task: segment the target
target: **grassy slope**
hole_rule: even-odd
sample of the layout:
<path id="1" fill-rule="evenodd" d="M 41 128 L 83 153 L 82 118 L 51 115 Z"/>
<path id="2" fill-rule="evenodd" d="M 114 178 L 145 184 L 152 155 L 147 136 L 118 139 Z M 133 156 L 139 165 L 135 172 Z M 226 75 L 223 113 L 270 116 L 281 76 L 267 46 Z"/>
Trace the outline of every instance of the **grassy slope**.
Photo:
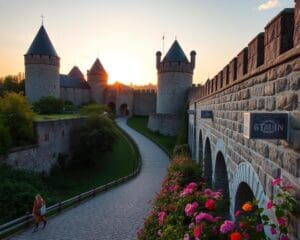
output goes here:
<path id="1" fill-rule="evenodd" d="M 172 137 L 170 136 L 164 136 L 158 133 L 150 131 L 147 127 L 147 125 L 148 117 L 146 117 L 134 116 L 128 120 L 128 125 L 132 128 L 144 135 L 160 146 L 161 146 L 170 156 L 172 152 L 176 142 L 176 136 Z"/>
<path id="2" fill-rule="evenodd" d="M 51 114 L 47 115 L 35 114 L 34 116 L 34 120 L 37 121 L 45 121 L 50 120 L 65 119 L 69 119 L 82 117 L 83 116 L 78 113 L 75 113 L 71 114 Z"/>
<path id="3" fill-rule="evenodd" d="M 125 135 L 118 129 L 118 139 L 111 153 L 107 155 L 107 165 L 100 167 L 96 167 L 77 170 L 72 170 L 63 175 L 60 175 L 44 177 L 40 175 L 17 170 L 13 170 L 9 167 L 5 165 L 0 165 L 0 196 L 5 192 L 3 202 L 15 202 L 16 207 L 14 212 L 9 212 L 10 216 L 8 218 L 7 213 L 0 210 L 0 224 L 22 215 L 27 211 L 31 211 L 32 203 L 34 195 L 38 192 L 42 194 L 46 201 L 48 206 L 71 197 L 78 194 L 127 175 L 133 171 L 134 166 L 137 166 L 138 159 L 138 155 L 133 146 Z M 24 196 L 23 190 L 24 189 L 24 183 L 27 187 L 25 191 L 26 199 L 19 199 Z M 10 190 L 10 194 L 7 194 L 7 185 L 9 181 Z M 20 186 L 16 193 L 14 190 L 16 186 Z M 23 211 L 16 209 L 19 203 L 20 204 L 19 208 Z M 2 185 L 6 180 L 6 186 Z M 24 203 L 26 209 L 24 209 Z M 6 206 L 1 206 L 1 208 Z"/>

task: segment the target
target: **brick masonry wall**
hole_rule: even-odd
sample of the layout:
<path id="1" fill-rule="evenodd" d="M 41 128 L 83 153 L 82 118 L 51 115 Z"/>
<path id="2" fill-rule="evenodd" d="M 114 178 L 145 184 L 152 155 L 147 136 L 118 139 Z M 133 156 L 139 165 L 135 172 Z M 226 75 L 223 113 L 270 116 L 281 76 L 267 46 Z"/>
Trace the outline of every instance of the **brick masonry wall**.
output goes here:
<path id="1" fill-rule="evenodd" d="M 156 110 L 156 93 L 157 92 L 148 90 L 146 91 L 134 91 L 133 103 L 133 107 L 134 115 L 145 116 L 149 116 L 150 113 L 154 113 Z"/>
<path id="2" fill-rule="evenodd" d="M 38 172 L 44 172 L 48 173 L 56 162 L 58 157 L 60 153 L 65 154 L 69 153 L 70 134 L 71 130 L 76 126 L 81 125 L 84 119 L 70 119 L 66 120 L 55 120 L 39 122 L 34 122 L 35 130 L 37 137 L 37 141 L 36 145 L 27 146 L 14 149 L 7 155 L 6 162 L 10 165 L 18 169 L 23 169 Z"/>

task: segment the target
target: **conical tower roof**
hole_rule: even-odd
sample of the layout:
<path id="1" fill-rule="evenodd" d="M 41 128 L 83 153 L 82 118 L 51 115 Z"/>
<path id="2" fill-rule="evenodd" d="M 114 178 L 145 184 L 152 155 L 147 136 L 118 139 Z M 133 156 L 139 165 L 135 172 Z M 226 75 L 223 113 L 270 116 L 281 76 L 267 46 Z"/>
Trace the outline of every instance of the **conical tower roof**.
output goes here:
<path id="1" fill-rule="evenodd" d="M 179 44 L 177 40 L 175 40 L 171 47 L 165 56 L 163 60 L 163 62 L 188 62 L 188 60 L 184 52 Z"/>
<path id="2" fill-rule="evenodd" d="M 101 74 L 105 73 L 106 75 L 106 72 L 104 68 L 99 59 L 100 58 L 97 58 L 90 70 L 89 73 L 92 74 L 98 74 L 102 73 Z"/>
<path id="3" fill-rule="evenodd" d="M 84 79 L 84 75 L 83 74 L 77 66 L 74 66 L 71 70 L 68 75 L 75 78 Z"/>
<path id="4" fill-rule="evenodd" d="M 59 57 L 55 50 L 55 49 L 43 25 L 42 25 L 39 30 L 32 43 L 26 54 L 27 55 L 45 55 Z"/>

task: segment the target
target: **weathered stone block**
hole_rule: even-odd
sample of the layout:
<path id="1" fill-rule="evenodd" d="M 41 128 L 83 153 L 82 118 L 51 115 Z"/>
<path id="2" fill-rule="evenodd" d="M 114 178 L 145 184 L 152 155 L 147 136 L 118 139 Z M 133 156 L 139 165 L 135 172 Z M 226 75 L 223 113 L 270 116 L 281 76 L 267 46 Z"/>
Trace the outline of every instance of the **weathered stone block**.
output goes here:
<path id="1" fill-rule="evenodd" d="M 278 93 L 284 91 L 287 87 L 287 80 L 286 78 L 282 78 L 275 81 L 275 92 Z"/>
<path id="2" fill-rule="evenodd" d="M 273 81 L 271 80 L 277 79 L 278 74 L 277 73 L 277 68 L 274 68 L 270 70 L 267 72 L 267 77 L 268 81 Z"/>
<path id="3" fill-rule="evenodd" d="M 296 130 L 294 128 L 291 132 L 290 141 L 292 143 L 293 149 L 298 150 L 300 150 L 300 130 Z"/>
<path id="4" fill-rule="evenodd" d="M 265 103 L 265 99 L 264 98 L 260 98 L 259 100 L 258 98 L 257 105 L 257 109 L 260 110 L 264 109 Z"/>
<path id="5" fill-rule="evenodd" d="M 300 73 L 296 72 L 298 73 L 294 73 L 289 76 L 289 88 L 290 90 L 294 90 L 296 91 L 300 89 Z"/>
<path id="6" fill-rule="evenodd" d="M 286 151 L 284 154 L 283 168 L 296 177 L 299 177 L 300 175 L 300 158 L 299 154 L 290 151 Z"/>
<path id="7" fill-rule="evenodd" d="M 265 106 L 266 110 L 273 111 L 275 108 L 275 97 L 269 97 L 265 99 Z"/>
<path id="8" fill-rule="evenodd" d="M 258 67 L 264 63 L 264 33 L 259 33 L 248 45 L 248 71 L 250 72 L 254 70 Z"/>
<path id="9" fill-rule="evenodd" d="M 294 46 L 296 46 L 300 44 L 300 2 L 298 1 L 294 1 L 296 2 L 295 9 L 295 20 L 294 37 Z"/>
<path id="10" fill-rule="evenodd" d="M 269 83 L 265 86 L 264 93 L 265 96 L 269 96 L 274 95 L 274 83 L 272 82 L 270 83 Z"/>
<path id="11" fill-rule="evenodd" d="M 251 98 L 250 97 L 250 93 L 249 89 L 245 89 L 247 90 L 242 90 L 241 93 L 241 99 L 243 100 Z"/>
<path id="12" fill-rule="evenodd" d="M 237 58 L 234 58 L 234 60 L 233 58 L 229 64 L 229 76 L 230 82 L 232 82 L 236 80 L 237 78 Z"/>
<path id="13" fill-rule="evenodd" d="M 249 101 L 249 110 L 256 110 L 257 106 L 257 101 L 254 99 L 253 99 Z"/>
<path id="14" fill-rule="evenodd" d="M 278 70 L 278 75 L 279 77 L 283 77 L 289 74 L 293 71 L 293 68 L 291 64 L 284 64 L 280 66 L 279 65 L 277 72 Z"/>
<path id="15" fill-rule="evenodd" d="M 260 154 L 265 158 L 269 158 L 269 146 L 265 143 L 262 141 L 257 141 L 256 146 L 256 151 Z"/>
<path id="16" fill-rule="evenodd" d="M 298 98 L 297 94 L 290 94 L 286 95 L 278 96 L 276 98 L 276 108 L 279 110 L 287 110 L 287 111 L 291 110 L 296 109 L 298 102 Z"/>
<path id="17" fill-rule="evenodd" d="M 273 64 L 276 59 L 279 55 L 285 52 L 293 47 L 293 42 L 294 20 L 294 9 L 284 9 L 274 18 L 270 22 L 265 28 L 265 64 Z"/>
<path id="18" fill-rule="evenodd" d="M 237 78 L 240 79 L 248 72 L 248 48 L 245 48 L 238 54 L 237 59 Z"/>
<path id="19" fill-rule="evenodd" d="M 292 112 L 291 115 L 291 127 L 294 129 L 300 130 L 300 112 Z"/>

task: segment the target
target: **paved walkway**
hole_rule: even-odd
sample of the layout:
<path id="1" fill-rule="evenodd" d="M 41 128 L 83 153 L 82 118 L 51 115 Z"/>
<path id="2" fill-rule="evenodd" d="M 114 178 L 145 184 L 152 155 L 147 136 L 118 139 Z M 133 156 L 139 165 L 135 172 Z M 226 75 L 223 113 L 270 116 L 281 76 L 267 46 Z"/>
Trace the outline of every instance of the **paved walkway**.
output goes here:
<path id="1" fill-rule="evenodd" d="M 168 164 L 168 157 L 162 150 L 149 140 L 132 129 L 128 127 L 124 119 L 117 119 L 117 124 L 129 134 L 136 142 L 140 150 L 143 161 L 143 166 L 140 174 L 132 180 L 99 195 L 74 208 L 68 210 L 50 219 L 46 228 L 33 233 L 30 229 L 9 239 L 14 240 L 82 240 L 131 240 L 136 238 L 136 232 L 138 228 L 142 227 L 145 218 L 149 212 L 151 207 L 149 201 L 155 197 L 155 193 L 159 191 L 162 180 L 166 173 L 166 169 Z"/>

